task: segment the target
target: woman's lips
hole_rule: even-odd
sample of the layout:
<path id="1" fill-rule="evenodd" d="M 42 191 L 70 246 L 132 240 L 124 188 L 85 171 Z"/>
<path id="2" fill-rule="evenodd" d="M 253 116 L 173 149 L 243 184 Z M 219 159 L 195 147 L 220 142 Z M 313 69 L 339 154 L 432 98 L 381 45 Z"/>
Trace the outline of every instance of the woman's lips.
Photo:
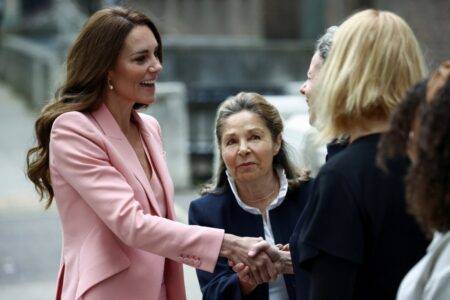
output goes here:
<path id="1" fill-rule="evenodd" d="M 139 84 L 141 87 L 146 88 L 153 89 L 155 87 L 156 77 L 155 79 L 147 80 L 142 80 Z"/>
<path id="2" fill-rule="evenodd" d="M 245 167 L 250 166 L 256 164 L 252 162 L 246 162 L 248 163 L 243 163 L 237 166 L 240 167 Z"/>
<path id="3" fill-rule="evenodd" d="M 155 84 L 153 83 L 147 84 L 149 83 L 145 84 L 142 83 L 138 84 L 142 87 L 147 88 L 151 88 L 155 86 Z"/>

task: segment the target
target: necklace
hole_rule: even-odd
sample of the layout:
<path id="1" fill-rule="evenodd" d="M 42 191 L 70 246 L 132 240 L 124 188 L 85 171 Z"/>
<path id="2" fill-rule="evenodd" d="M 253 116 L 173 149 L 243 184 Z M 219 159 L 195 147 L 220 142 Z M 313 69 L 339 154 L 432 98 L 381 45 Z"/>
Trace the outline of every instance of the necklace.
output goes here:
<path id="1" fill-rule="evenodd" d="M 279 188 L 277 189 L 278 184 L 275 184 L 275 186 L 269 194 L 263 196 L 263 197 L 255 199 L 250 200 L 246 199 L 245 200 L 246 203 L 250 204 L 261 203 L 266 202 L 273 199 L 273 198 L 276 194 L 279 189 Z"/>

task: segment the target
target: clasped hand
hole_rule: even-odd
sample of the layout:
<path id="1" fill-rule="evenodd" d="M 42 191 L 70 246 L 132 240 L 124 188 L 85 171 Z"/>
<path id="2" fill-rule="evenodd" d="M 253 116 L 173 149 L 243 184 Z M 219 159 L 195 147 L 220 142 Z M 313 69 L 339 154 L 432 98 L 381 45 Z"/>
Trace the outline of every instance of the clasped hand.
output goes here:
<path id="1" fill-rule="evenodd" d="M 221 255 L 228 258 L 230 266 L 237 272 L 241 283 L 246 283 L 249 287 L 253 287 L 264 282 L 274 281 L 279 274 L 292 274 L 293 272 L 289 248 L 281 245 L 274 246 L 270 244 L 262 238 L 240 237 L 226 234 L 224 240 L 225 248 Z"/>

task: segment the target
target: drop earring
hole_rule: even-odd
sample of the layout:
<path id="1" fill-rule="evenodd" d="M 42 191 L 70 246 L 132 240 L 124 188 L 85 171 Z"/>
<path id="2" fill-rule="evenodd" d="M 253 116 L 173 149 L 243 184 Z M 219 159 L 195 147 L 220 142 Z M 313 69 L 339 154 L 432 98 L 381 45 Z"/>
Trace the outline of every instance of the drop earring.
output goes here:
<path id="1" fill-rule="evenodd" d="M 114 90 L 114 86 L 112 84 L 110 80 L 108 80 L 107 83 L 109 90 Z"/>

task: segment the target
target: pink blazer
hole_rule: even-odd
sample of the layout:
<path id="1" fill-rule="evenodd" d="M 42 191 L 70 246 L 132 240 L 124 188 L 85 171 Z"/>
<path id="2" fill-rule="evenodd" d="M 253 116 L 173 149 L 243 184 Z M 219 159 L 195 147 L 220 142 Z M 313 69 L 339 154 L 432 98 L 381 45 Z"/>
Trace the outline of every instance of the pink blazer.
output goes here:
<path id="1" fill-rule="evenodd" d="M 173 186 L 164 157 L 159 124 L 153 117 L 133 112 L 162 183 L 167 211 L 167 218 L 161 217 L 156 199 L 136 154 L 106 106 L 102 105 L 98 110 L 92 113 L 68 112 L 58 117 L 52 127 L 50 141 L 50 174 L 56 202 L 62 225 L 63 236 L 62 255 L 56 295 L 57 299 L 172 299 L 185 299 L 185 290 L 181 262 L 212 273 L 216 263 L 224 234 L 223 230 L 182 224 L 174 221 Z"/>

